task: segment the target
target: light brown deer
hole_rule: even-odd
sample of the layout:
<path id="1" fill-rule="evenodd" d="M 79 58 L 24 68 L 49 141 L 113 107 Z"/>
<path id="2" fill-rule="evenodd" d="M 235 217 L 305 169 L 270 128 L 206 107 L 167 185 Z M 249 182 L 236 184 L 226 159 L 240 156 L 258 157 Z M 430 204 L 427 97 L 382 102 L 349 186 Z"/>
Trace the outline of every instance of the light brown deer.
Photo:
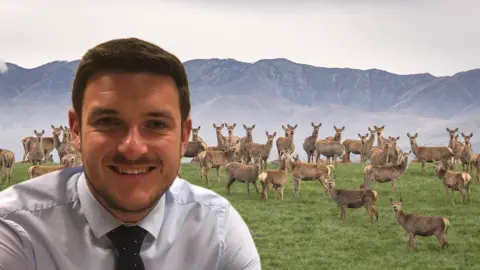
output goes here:
<path id="1" fill-rule="evenodd" d="M 332 200 L 336 202 L 340 209 L 341 213 L 340 219 L 341 218 L 346 221 L 348 208 L 357 209 L 363 207 L 367 210 L 370 223 L 373 223 L 373 216 L 375 216 L 378 223 L 378 212 L 376 208 L 376 202 L 378 199 L 378 194 L 375 190 L 369 189 L 340 189 L 336 187 L 336 179 L 334 178 L 326 182 L 329 194 Z"/>
<path id="2" fill-rule="evenodd" d="M 246 164 L 250 163 L 251 159 L 256 160 L 260 160 L 261 168 L 262 169 L 266 170 L 267 168 L 267 161 L 270 155 L 272 147 L 273 147 L 273 141 L 276 135 L 276 132 L 270 135 L 266 130 L 267 142 L 264 144 L 260 144 L 253 142 L 251 142 L 247 143 L 245 147 L 247 156 L 247 162 Z"/>
<path id="3" fill-rule="evenodd" d="M 412 136 L 407 132 L 407 137 L 409 138 L 411 146 L 412 151 L 418 160 L 418 161 L 422 163 L 422 174 L 425 170 L 425 162 L 433 162 L 433 160 L 441 160 L 444 162 L 444 166 L 447 167 L 449 161 L 454 155 L 453 151 L 449 147 L 443 146 L 418 146 L 416 140 L 418 136 L 418 133 Z"/>
<path id="4" fill-rule="evenodd" d="M 196 127 L 198 128 L 192 128 L 192 140 L 190 140 L 194 142 L 199 141 L 203 141 L 201 142 L 205 141 L 199 136 L 199 132 L 201 128 L 201 126 Z"/>
<path id="5" fill-rule="evenodd" d="M 286 137 L 279 137 L 276 141 L 277 150 L 279 157 L 280 160 L 281 158 L 281 153 L 285 150 L 290 152 L 294 152 L 295 150 L 294 139 L 295 131 L 298 125 L 292 126 L 288 124 L 286 129 L 282 124 L 282 127 L 286 133 Z"/>
<path id="6" fill-rule="evenodd" d="M 205 150 L 207 150 L 208 146 L 205 142 L 201 141 L 189 141 L 186 147 L 186 148 L 185 152 L 183 156 L 187 158 L 193 158 L 197 156 L 200 153 Z"/>
<path id="7" fill-rule="evenodd" d="M 1 187 L 3 177 L 5 174 L 5 178 L 7 186 L 8 188 L 11 184 L 12 175 L 13 171 L 15 162 L 15 156 L 13 152 L 9 150 L 5 149 L 0 149 L 0 185 Z M 4 174 L 1 171 L 5 170 Z"/>
<path id="8" fill-rule="evenodd" d="M 480 185 L 480 154 L 474 154 L 473 162 L 472 163 L 475 173 L 477 181 L 477 183 L 479 183 Z"/>
<path id="9" fill-rule="evenodd" d="M 227 174 L 227 185 L 226 187 L 228 196 L 230 193 L 230 187 L 235 181 L 239 182 L 247 184 L 246 185 L 247 194 L 249 194 L 249 184 L 252 183 L 255 188 L 257 194 L 259 194 L 258 186 L 257 186 L 256 182 L 261 171 L 261 165 L 260 160 L 256 159 L 253 165 L 249 165 L 238 162 L 233 162 L 229 163 L 225 166 Z"/>
<path id="10" fill-rule="evenodd" d="M 54 147 L 59 155 L 59 159 L 61 159 L 59 148 L 61 147 L 62 143 L 61 139 L 60 141 L 60 136 L 62 133 L 63 128 L 62 126 L 56 127 L 53 125 L 51 125 L 51 127 L 53 131 L 52 133 L 53 137 L 52 137 L 53 139 Z"/>
<path id="11" fill-rule="evenodd" d="M 244 124 L 243 127 L 244 128 L 246 132 L 246 136 L 245 136 L 240 139 L 240 143 L 238 151 L 238 158 L 240 161 L 241 162 L 245 164 L 248 164 L 247 161 L 246 144 L 250 142 L 253 142 L 253 129 L 255 128 L 255 124 L 250 127 L 249 127 Z"/>
<path id="12" fill-rule="evenodd" d="M 368 128 L 369 133 L 370 131 L 370 135 L 369 137 L 362 145 L 362 152 L 364 156 L 364 162 L 365 162 L 371 159 L 371 154 L 372 150 L 374 147 L 373 145 L 375 141 L 376 130 L 369 127 Z"/>
<path id="13" fill-rule="evenodd" d="M 362 135 L 358 134 L 360 140 L 348 139 L 344 140 L 342 144 L 344 145 L 345 149 L 345 155 L 344 155 L 346 159 L 345 161 L 351 161 L 350 158 L 352 153 L 355 154 L 360 155 L 361 162 L 364 162 L 364 157 L 362 153 Z M 368 135 L 369 134 L 365 135 L 368 136 Z"/>
<path id="14" fill-rule="evenodd" d="M 389 136 L 388 139 L 387 139 L 390 144 L 388 155 L 388 162 L 390 162 L 393 164 L 398 164 L 400 161 L 400 156 L 403 152 L 402 151 L 398 146 L 397 148 L 397 143 L 400 138 L 400 136 L 395 137 Z"/>
<path id="15" fill-rule="evenodd" d="M 280 163 L 280 168 L 277 170 L 266 170 L 259 174 L 258 179 L 262 185 L 262 191 L 261 195 L 263 200 L 267 200 L 269 190 L 270 190 L 273 186 L 274 190 L 275 202 L 277 198 L 277 191 L 279 188 L 280 195 L 282 202 L 284 199 L 284 190 L 287 180 L 287 173 L 285 165 L 285 156 L 281 152 Z"/>
<path id="16" fill-rule="evenodd" d="M 465 194 L 467 194 L 468 199 L 468 203 L 470 203 L 470 192 L 471 176 L 466 172 L 459 172 L 448 170 L 443 165 L 442 161 L 433 161 L 433 167 L 436 173 L 438 178 L 443 182 L 445 190 L 445 203 L 448 204 L 448 190 L 451 189 L 452 204 L 455 205 L 454 195 L 454 191 L 458 191 L 460 194 L 462 199 L 462 203 L 465 203 Z"/>
<path id="17" fill-rule="evenodd" d="M 227 148 L 223 150 L 206 150 L 197 155 L 199 159 L 201 172 L 200 177 L 200 181 L 204 175 L 207 185 L 209 185 L 208 174 L 211 168 L 216 168 L 217 172 L 217 182 L 220 183 L 220 173 L 222 168 L 227 164 L 233 161 L 235 155 L 237 144 L 231 143 L 227 138 Z"/>
<path id="18" fill-rule="evenodd" d="M 70 154 L 67 154 L 62 157 L 60 164 L 65 166 L 66 167 L 71 167 L 80 166 L 84 163 L 82 163 L 81 154 L 79 153 L 74 153 Z"/>
<path id="19" fill-rule="evenodd" d="M 214 122 L 213 127 L 216 131 L 217 143 L 217 149 L 226 149 L 227 145 L 228 137 L 224 136 L 223 137 L 222 130 L 224 128 L 224 124 L 222 124 L 219 126 L 217 126 Z M 214 150 L 213 148 L 212 150 Z"/>
<path id="20" fill-rule="evenodd" d="M 384 142 L 386 139 L 387 138 L 383 137 L 383 132 L 385 128 L 385 125 L 378 127 L 374 125 L 375 126 L 373 126 L 377 134 L 377 146 L 382 146 Z"/>
<path id="21" fill-rule="evenodd" d="M 360 156 L 360 162 L 363 163 L 368 159 L 365 154 L 364 148 L 367 148 L 365 147 L 368 137 L 368 133 L 364 134 L 366 135 L 360 135 L 362 134 L 358 133 L 358 137 L 361 139 L 359 140 L 361 145 Z M 344 145 L 345 147 L 345 144 Z"/>
<path id="22" fill-rule="evenodd" d="M 45 151 L 44 153 L 43 140 L 44 130 L 41 131 L 43 132 L 38 132 L 34 129 L 34 133 L 36 137 L 35 141 L 31 140 L 29 152 L 30 160 L 31 158 L 32 165 L 40 165 L 44 159 Z"/>
<path id="23" fill-rule="evenodd" d="M 65 168 L 65 165 L 55 165 L 51 166 L 41 165 L 34 165 L 29 167 L 28 172 L 30 179 L 49 173 L 60 170 Z"/>
<path id="24" fill-rule="evenodd" d="M 333 165 L 325 165 L 316 163 L 312 163 L 304 162 L 300 161 L 298 155 L 294 158 L 291 153 L 285 152 L 283 157 L 287 171 L 291 173 L 294 181 L 294 196 L 297 197 L 299 196 L 300 185 L 302 181 L 312 181 L 316 180 L 322 185 L 325 190 L 326 195 L 327 193 L 327 188 L 325 184 L 326 179 L 330 176 L 332 169 L 335 169 Z"/>
<path id="25" fill-rule="evenodd" d="M 321 139 L 315 143 L 316 153 L 316 157 L 317 163 L 320 159 L 320 155 L 326 156 L 327 164 L 334 164 L 334 166 L 336 166 L 337 158 L 341 157 L 343 156 L 345 152 L 345 148 L 341 142 L 333 140 Z"/>
<path id="26" fill-rule="evenodd" d="M 319 132 L 319 128 L 321 127 L 322 123 L 317 124 L 316 126 L 312 121 L 311 124 L 313 128 L 312 135 L 305 138 L 303 145 L 303 148 L 307 155 L 308 162 L 314 162 L 315 150 L 315 144 L 318 138 Z"/>
<path id="27" fill-rule="evenodd" d="M 401 225 L 409 235 L 409 248 L 410 252 L 415 250 L 414 244 L 415 236 L 421 236 L 426 237 L 435 235 L 439 241 L 440 245 L 440 251 L 443 252 L 444 247 L 448 247 L 448 242 L 446 238 L 446 234 L 450 225 L 450 223 L 448 219 L 442 216 L 428 216 L 417 214 L 408 214 L 403 211 L 401 206 L 402 204 L 402 198 L 399 199 L 399 201 L 395 201 L 390 197 L 390 201 L 392 205 L 397 223 Z"/>
<path id="28" fill-rule="evenodd" d="M 383 146 L 377 146 L 372 148 L 370 152 L 370 155 L 371 165 L 385 165 L 390 163 L 389 160 L 390 141 L 384 141 L 382 145 Z"/>
<path id="29" fill-rule="evenodd" d="M 451 160 L 450 164 L 452 164 L 456 169 L 456 166 L 459 160 L 458 158 L 458 154 L 460 150 L 463 146 L 464 145 L 463 143 L 458 141 L 458 134 L 455 133 L 458 132 L 458 128 L 452 129 L 446 128 L 446 129 L 449 134 L 449 143 L 448 147 L 450 147 L 454 153 L 455 155 Z"/>
<path id="30" fill-rule="evenodd" d="M 228 133 L 228 137 L 229 137 L 231 142 L 233 143 L 237 143 L 237 145 L 240 141 L 240 139 L 239 137 L 234 135 L 234 130 L 236 126 L 236 123 L 233 123 L 233 125 L 228 125 L 225 121 L 225 126 L 227 129 Z"/>
<path id="31" fill-rule="evenodd" d="M 464 135 L 466 134 L 462 133 L 461 134 L 464 139 L 464 144 L 458 153 L 458 157 L 462 164 L 463 171 L 466 172 L 472 172 L 473 152 L 472 150 L 471 139 L 473 136 L 473 132 L 469 135 Z"/>
<path id="32" fill-rule="evenodd" d="M 53 137 L 43 137 L 43 141 L 44 157 L 42 161 L 43 162 L 48 162 L 48 158 L 51 153 L 55 148 L 54 144 Z M 36 140 L 37 140 L 36 136 L 28 136 L 30 137 L 26 137 L 22 138 L 22 143 L 24 150 L 23 161 L 27 161 L 27 157 L 30 153 L 29 152 L 32 148 L 32 144 L 36 144 Z"/>
<path id="33" fill-rule="evenodd" d="M 341 127 L 343 128 L 337 128 L 335 125 L 334 127 L 333 125 L 335 132 L 334 136 L 329 136 L 324 139 L 329 140 L 331 140 L 339 142 L 341 142 L 342 134 L 343 130 L 344 132 L 345 126 Z"/>
<path id="34" fill-rule="evenodd" d="M 400 177 L 404 174 L 408 167 L 408 157 L 412 151 L 407 152 L 409 153 L 403 153 L 401 158 L 401 162 L 398 164 L 392 165 L 394 164 L 384 165 L 369 165 L 365 166 L 364 171 L 364 181 L 360 188 L 368 188 L 372 182 L 382 183 L 391 182 L 393 187 L 394 192 L 396 192 L 396 183 Z"/>

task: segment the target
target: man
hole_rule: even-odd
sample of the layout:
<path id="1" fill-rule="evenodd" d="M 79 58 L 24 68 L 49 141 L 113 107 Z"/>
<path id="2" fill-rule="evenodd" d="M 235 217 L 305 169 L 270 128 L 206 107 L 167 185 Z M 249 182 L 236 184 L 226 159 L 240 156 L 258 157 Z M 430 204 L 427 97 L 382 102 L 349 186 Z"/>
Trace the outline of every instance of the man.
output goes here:
<path id="1" fill-rule="evenodd" d="M 191 184 L 177 177 L 179 161 L 185 150 L 191 132 L 190 97 L 186 73 L 182 64 L 174 55 L 146 41 L 131 38 L 112 40 L 101 44 L 91 49 L 83 56 L 74 78 L 72 94 L 73 109 L 68 114 L 73 146 L 82 154 L 83 166 L 52 173 L 19 184 L 0 192 L 0 264 L 4 269 L 13 270 L 138 269 L 182 269 L 261 269 L 259 256 L 247 226 L 239 214 L 226 199 L 211 191 Z"/>

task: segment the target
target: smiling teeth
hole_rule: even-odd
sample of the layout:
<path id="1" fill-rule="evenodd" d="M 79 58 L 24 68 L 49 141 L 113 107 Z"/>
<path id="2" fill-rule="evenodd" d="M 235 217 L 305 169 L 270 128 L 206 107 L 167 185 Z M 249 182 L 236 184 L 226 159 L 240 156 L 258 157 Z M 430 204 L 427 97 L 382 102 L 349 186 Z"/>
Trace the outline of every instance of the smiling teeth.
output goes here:
<path id="1" fill-rule="evenodd" d="M 148 168 L 132 169 L 127 169 L 123 168 L 115 167 L 116 171 L 123 174 L 127 174 L 136 175 L 140 174 L 145 173 L 148 171 Z"/>

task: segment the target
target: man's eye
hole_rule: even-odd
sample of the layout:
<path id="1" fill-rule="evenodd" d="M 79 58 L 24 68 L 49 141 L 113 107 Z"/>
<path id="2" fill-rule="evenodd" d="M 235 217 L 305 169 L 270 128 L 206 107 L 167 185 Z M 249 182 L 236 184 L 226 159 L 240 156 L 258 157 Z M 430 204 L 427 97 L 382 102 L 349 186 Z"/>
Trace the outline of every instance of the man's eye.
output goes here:
<path id="1" fill-rule="evenodd" d="M 104 127 L 108 127 L 120 125 L 120 121 L 114 118 L 103 118 L 96 121 L 95 120 L 95 125 L 98 126 Z"/>
<path id="2" fill-rule="evenodd" d="M 148 121 L 146 125 L 147 128 L 150 129 L 158 130 L 166 128 L 166 126 L 163 122 L 157 121 Z"/>

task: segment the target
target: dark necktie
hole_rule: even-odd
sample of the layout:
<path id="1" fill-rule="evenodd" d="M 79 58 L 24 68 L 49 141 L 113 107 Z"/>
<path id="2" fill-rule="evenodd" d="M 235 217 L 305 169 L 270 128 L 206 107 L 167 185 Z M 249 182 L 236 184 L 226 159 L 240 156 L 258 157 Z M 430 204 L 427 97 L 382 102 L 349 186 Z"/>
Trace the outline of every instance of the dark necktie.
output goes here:
<path id="1" fill-rule="evenodd" d="M 107 236 L 111 241 L 114 245 L 118 253 L 116 269 L 119 270 L 144 270 L 145 268 L 142 259 L 140 255 L 140 250 L 144 239 L 147 233 L 144 229 L 138 226 L 128 226 L 122 225 L 107 233 Z"/>

